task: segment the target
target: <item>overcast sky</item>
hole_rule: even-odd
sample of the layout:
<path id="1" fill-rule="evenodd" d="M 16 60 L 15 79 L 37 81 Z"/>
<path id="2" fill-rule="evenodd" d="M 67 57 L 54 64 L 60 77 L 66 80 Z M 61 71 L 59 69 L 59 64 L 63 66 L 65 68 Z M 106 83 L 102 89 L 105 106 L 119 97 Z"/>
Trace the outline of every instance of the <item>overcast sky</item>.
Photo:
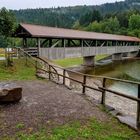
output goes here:
<path id="1" fill-rule="evenodd" d="M 8 9 L 19 9 L 34 8 L 47 8 L 51 7 L 66 6 L 84 5 L 97 5 L 102 4 L 107 2 L 111 3 L 109 2 L 121 1 L 125 1 L 123 0 L 0 0 L 0 8 L 2 7 L 6 7 Z"/>

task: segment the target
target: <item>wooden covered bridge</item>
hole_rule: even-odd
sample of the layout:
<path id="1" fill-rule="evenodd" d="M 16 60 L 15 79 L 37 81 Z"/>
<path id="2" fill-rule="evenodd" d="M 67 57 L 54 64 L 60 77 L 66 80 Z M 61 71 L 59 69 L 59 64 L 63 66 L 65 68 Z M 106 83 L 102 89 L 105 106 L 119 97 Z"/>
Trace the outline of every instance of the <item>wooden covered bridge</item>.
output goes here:
<path id="1" fill-rule="evenodd" d="M 112 59 L 114 60 L 118 60 L 122 59 L 122 55 L 125 53 L 127 57 L 132 57 L 136 55 L 138 53 L 140 45 L 140 39 L 135 37 L 126 36 L 101 33 L 92 32 L 80 31 L 76 30 L 59 28 L 43 26 L 38 25 L 26 24 L 20 24 L 14 35 L 14 37 L 24 38 L 23 39 L 23 48 L 26 48 L 25 49 L 30 47 L 28 41 L 29 37 L 36 40 L 36 45 L 34 46 L 38 49 L 30 49 L 33 51 L 30 53 L 37 53 L 37 55 L 41 57 L 45 57 L 49 59 L 59 59 L 77 57 L 83 57 L 84 59 L 84 64 L 89 65 L 94 65 L 94 56 L 101 54 L 107 54 L 112 55 Z"/>

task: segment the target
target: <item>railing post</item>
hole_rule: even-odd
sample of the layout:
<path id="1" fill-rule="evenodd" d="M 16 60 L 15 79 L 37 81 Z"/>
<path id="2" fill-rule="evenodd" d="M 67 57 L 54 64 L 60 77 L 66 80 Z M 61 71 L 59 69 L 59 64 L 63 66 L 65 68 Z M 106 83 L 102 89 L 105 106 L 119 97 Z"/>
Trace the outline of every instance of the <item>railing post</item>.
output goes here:
<path id="1" fill-rule="evenodd" d="M 64 68 L 63 73 L 63 85 L 65 85 L 66 77 L 65 79 L 66 74 L 66 70 Z"/>
<path id="2" fill-rule="evenodd" d="M 51 66 L 49 64 L 49 80 L 51 80 Z"/>
<path id="3" fill-rule="evenodd" d="M 104 91 L 103 89 L 102 94 L 101 104 L 105 105 L 105 89 Z M 103 78 L 103 84 L 102 85 L 104 89 L 106 86 L 106 78 Z"/>
<path id="4" fill-rule="evenodd" d="M 86 86 L 85 88 L 86 82 L 86 78 L 87 78 L 85 74 L 83 77 L 83 86 L 82 84 L 83 88 L 82 93 L 85 94 Z"/>
<path id="5" fill-rule="evenodd" d="M 35 65 L 36 71 L 37 73 L 38 65 L 37 60 L 35 60 Z"/>
<path id="6" fill-rule="evenodd" d="M 17 55 L 19 60 L 21 56 L 20 55 L 20 50 L 21 49 L 17 48 Z"/>
<path id="7" fill-rule="evenodd" d="M 27 65 L 27 55 L 25 55 L 26 63 L 26 67 Z"/>
<path id="8" fill-rule="evenodd" d="M 138 100 L 137 105 L 137 127 L 140 132 L 140 102 Z M 140 84 L 138 84 L 138 97 L 140 100 Z"/>

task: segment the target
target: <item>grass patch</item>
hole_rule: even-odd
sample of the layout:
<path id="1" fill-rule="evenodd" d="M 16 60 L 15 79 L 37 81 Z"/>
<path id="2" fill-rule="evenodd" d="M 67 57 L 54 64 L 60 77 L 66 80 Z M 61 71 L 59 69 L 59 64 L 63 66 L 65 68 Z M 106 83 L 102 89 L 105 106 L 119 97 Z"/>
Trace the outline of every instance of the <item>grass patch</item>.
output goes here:
<path id="1" fill-rule="evenodd" d="M 14 62 L 13 66 L 9 67 L 6 67 L 5 65 L 5 61 L 0 61 L 0 81 L 5 80 L 32 80 L 37 79 L 35 75 L 35 69 L 34 67 L 30 65 L 26 66 L 25 64 L 25 60 L 23 59 L 19 59 L 21 60 L 14 60 Z"/>
<path id="2" fill-rule="evenodd" d="M 102 122 L 95 120 L 97 119 L 92 119 L 84 123 L 84 124 L 79 121 L 78 121 L 60 126 L 53 128 L 49 129 L 42 129 L 39 131 L 35 133 L 29 134 L 21 132 L 19 132 L 12 138 L 6 137 L 2 139 L 5 140 L 17 140 L 15 139 L 22 140 L 139 140 L 140 137 L 136 134 L 136 132 L 130 129 L 126 126 L 121 124 L 115 119 L 113 118 L 111 121 L 107 122 Z"/>
<path id="3" fill-rule="evenodd" d="M 17 129 L 21 129 L 24 128 L 24 124 L 22 123 L 18 123 L 16 126 Z"/>
<path id="4" fill-rule="evenodd" d="M 0 54 L 0 57 L 5 57 L 5 54 Z"/>
<path id="5" fill-rule="evenodd" d="M 53 62 L 63 67 L 69 67 L 77 65 L 81 65 L 83 62 L 83 58 L 79 57 L 80 58 L 68 58 L 64 59 L 56 60 Z M 109 55 L 97 55 L 95 59 L 96 59 L 96 61 L 104 58 L 108 56 Z"/>

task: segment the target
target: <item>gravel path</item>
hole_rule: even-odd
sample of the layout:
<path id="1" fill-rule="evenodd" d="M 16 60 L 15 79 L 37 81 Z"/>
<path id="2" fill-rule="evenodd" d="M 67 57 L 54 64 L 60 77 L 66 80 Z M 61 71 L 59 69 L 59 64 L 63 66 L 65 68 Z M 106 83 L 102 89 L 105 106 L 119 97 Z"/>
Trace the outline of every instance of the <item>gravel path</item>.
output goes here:
<path id="1" fill-rule="evenodd" d="M 33 129 L 34 132 L 43 126 L 48 126 L 53 127 L 53 125 L 60 124 L 58 125 L 64 124 L 70 121 L 77 120 L 85 120 L 91 118 L 89 117 L 94 117 L 101 121 L 108 121 L 110 117 L 104 112 L 101 111 L 96 105 L 96 104 L 90 102 L 84 98 L 80 95 L 68 89 L 61 85 L 57 85 L 57 84 L 50 82 L 40 81 L 36 80 L 38 81 L 22 81 L 14 82 L 23 87 L 23 96 L 22 100 L 18 103 L 16 104 L 4 105 L 0 105 L 0 136 L 5 135 L 12 135 L 18 132 L 18 125 L 20 124 L 24 124 L 24 128 L 25 132 L 28 129 Z"/>

